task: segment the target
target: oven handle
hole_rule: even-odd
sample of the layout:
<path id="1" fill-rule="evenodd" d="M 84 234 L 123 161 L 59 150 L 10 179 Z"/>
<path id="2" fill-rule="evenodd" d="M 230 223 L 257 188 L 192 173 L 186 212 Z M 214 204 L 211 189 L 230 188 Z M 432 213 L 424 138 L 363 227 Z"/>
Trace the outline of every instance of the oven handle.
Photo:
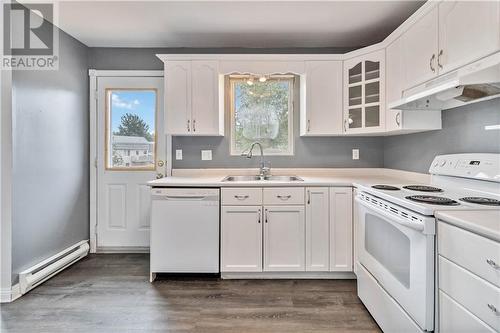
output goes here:
<path id="1" fill-rule="evenodd" d="M 409 228 L 417 231 L 422 232 L 424 231 L 424 226 L 420 224 L 416 225 L 401 218 L 396 216 L 390 215 L 392 216 L 388 217 L 391 221 L 393 221 L 398 224 Z M 367 208 L 372 210 L 382 215 L 387 215 L 387 212 L 381 209 L 380 208 L 369 203 L 356 197 L 355 200 L 360 204 L 366 207 Z"/>

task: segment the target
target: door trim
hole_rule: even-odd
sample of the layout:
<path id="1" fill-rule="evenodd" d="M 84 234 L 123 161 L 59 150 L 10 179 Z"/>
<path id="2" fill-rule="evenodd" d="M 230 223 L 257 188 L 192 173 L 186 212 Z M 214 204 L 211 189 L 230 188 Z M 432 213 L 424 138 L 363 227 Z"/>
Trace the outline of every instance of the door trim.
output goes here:
<path id="1" fill-rule="evenodd" d="M 98 77 L 164 77 L 164 70 L 103 70 L 89 69 L 89 158 L 89 173 L 90 199 L 89 216 L 90 238 L 90 253 L 96 253 L 97 251 L 97 188 L 97 114 L 98 106 L 97 101 L 98 97 L 97 84 Z M 167 176 L 171 176 L 171 137 L 167 136 L 165 141 L 166 145 L 166 154 Z"/>

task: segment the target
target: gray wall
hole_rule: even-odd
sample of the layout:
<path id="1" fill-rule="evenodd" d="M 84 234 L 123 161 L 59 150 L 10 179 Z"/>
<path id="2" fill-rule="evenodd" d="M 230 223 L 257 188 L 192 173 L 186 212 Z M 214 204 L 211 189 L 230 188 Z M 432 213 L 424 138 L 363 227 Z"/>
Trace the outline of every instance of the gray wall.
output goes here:
<path id="1" fill-rule="evenodd" d="M 500 99 L 472 104 L 463 107 L 442 111 L 443 130 L 436 131 L 388 137 L 384 138 L 384 167 L 427 173 L 431 162 L 436 155 L 455 153 L 500 153 L 500 130 L 485 130 L 483 126 L 500 124 Z"/>
<path id="2" fill-rule="evenodd" d="M 12 247 L 12 272 L 15 284 L 19 272 L 77 242 L 89 238 L 89 174 L 88 135 L 89 128 L 88 115 L 88 48 L 60 30 L 60 65 L 58 71 L 14 71 L 13 76 L 13 101 L 14 105 L 13 124 L 13 214 Z"/>

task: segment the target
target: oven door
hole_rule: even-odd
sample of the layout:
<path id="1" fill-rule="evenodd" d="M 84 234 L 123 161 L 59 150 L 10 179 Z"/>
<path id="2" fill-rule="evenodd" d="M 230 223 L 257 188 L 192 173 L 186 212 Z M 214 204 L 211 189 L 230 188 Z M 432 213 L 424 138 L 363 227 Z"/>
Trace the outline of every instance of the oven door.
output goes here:
<path id="1" fill-rule="evenodd" d="M 415 322 L 424 330 L 433 330 L 434 304 L 434 235 L 424 234 L 418 225 L 412 226 L 409 220 L 405 220 L 400 214 L 395 213 L 396 209 L 405 210 L 397 206 L 376 198 L 378 205 L 356 197 L 356 207 L 359 218 L 358 233 L 358 260 L 389 295 L 393 297 L 396 301 Z"/>

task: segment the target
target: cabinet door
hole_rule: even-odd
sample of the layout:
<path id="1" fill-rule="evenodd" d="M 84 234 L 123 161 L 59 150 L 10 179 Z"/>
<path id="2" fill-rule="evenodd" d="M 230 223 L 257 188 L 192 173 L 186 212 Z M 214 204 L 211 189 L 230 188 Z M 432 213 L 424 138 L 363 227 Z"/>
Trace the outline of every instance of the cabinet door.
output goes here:
<path id="1" fill-rule="evenodd" d="M 166 122 L 165 126 L 169 135 L 185 135 L 191 133 L 191 61 L 169 61 L 165 63 L 165 102 Z"/>
<path id="2" fill-rule="evenodd" d="M 223 135 L 223 112 L 219 112 L 219 92 L 218 65 L 218 61 L 192 61 L 192 135 Z"/>
<path id="3" fill-rule="evenodd" d="M 230 206 L 232 207 L 223 206 L 221 217 L 221 272 L 262 272 L 262 210 L 261 206 Z"/>
<path id="4" fill-rule="evenodd" d="M 306 189 L 306 271 L 329 271 L 329 266 L 329 193 L 328 188 L 322 187 L 320 188 L 312 187 Z"/>
<path id="5" fill-rule="evenodd" d="M 363 56 L 345 61 L 344 66 L 344 81 L 348 87 L 344 89 L 345 113 L 344 128 L 345 132 L 350 134 L 365 133 L 375 133 L 385 131 L 385 126 L 384 122 L 385 116 L 385 50 L 379 50 Z"/>
<path id="6" fill-rule="evenodd" d="M 410 88 L 435 77 L 438 71 L 437 67 L 438 37 L 438 11 L 437 6 L 407 30 L 402 37 L 403 62 L 405 70 L 404 89 Z"/>
<path id="7" fill-rule="evenodd" d="M 305 219 L 304 206 L 264 206 L 264 271 L 305 271 Z"/>
<path id="8" fill-rule="evenodd" d="M 494 52 L 500 49 L 500 1 L 446 1 L 439 4 L 439 69 L 441 74 L 457 68 Z"/>
<path id="9" fill-rule="evenodd" d="M 402 98 L 403 84 L 403 76 L 404 68 L 402 60 L 402 42 L 401 38 L 399 38 L 386 48 L 386 131 L 393 131 L 401 129 L 401 110 L 394 110 L 389 108 L 390 103 L 397 101 Z"/>
<path id="10" fill-rule="evenodd" d="M 305 108 L 301 108 L 304 113 L 301 116 L 301 135 L 319 136 L 324 135 L 338 135 L 342 134 L 342 123 L 343 119 L 342 104 L 342 61 L 306 61 L 305 91 Z"/>
<path id="11" fill-rule="evenodd" d="M 353 224 L 352 218 L 353 214 L 352 209 L 352 188 L 348 187 L 344 188 L 330 188 L 330 271 L 353 271 L 353 242 L 352 244 L 353 236 Z"/>

